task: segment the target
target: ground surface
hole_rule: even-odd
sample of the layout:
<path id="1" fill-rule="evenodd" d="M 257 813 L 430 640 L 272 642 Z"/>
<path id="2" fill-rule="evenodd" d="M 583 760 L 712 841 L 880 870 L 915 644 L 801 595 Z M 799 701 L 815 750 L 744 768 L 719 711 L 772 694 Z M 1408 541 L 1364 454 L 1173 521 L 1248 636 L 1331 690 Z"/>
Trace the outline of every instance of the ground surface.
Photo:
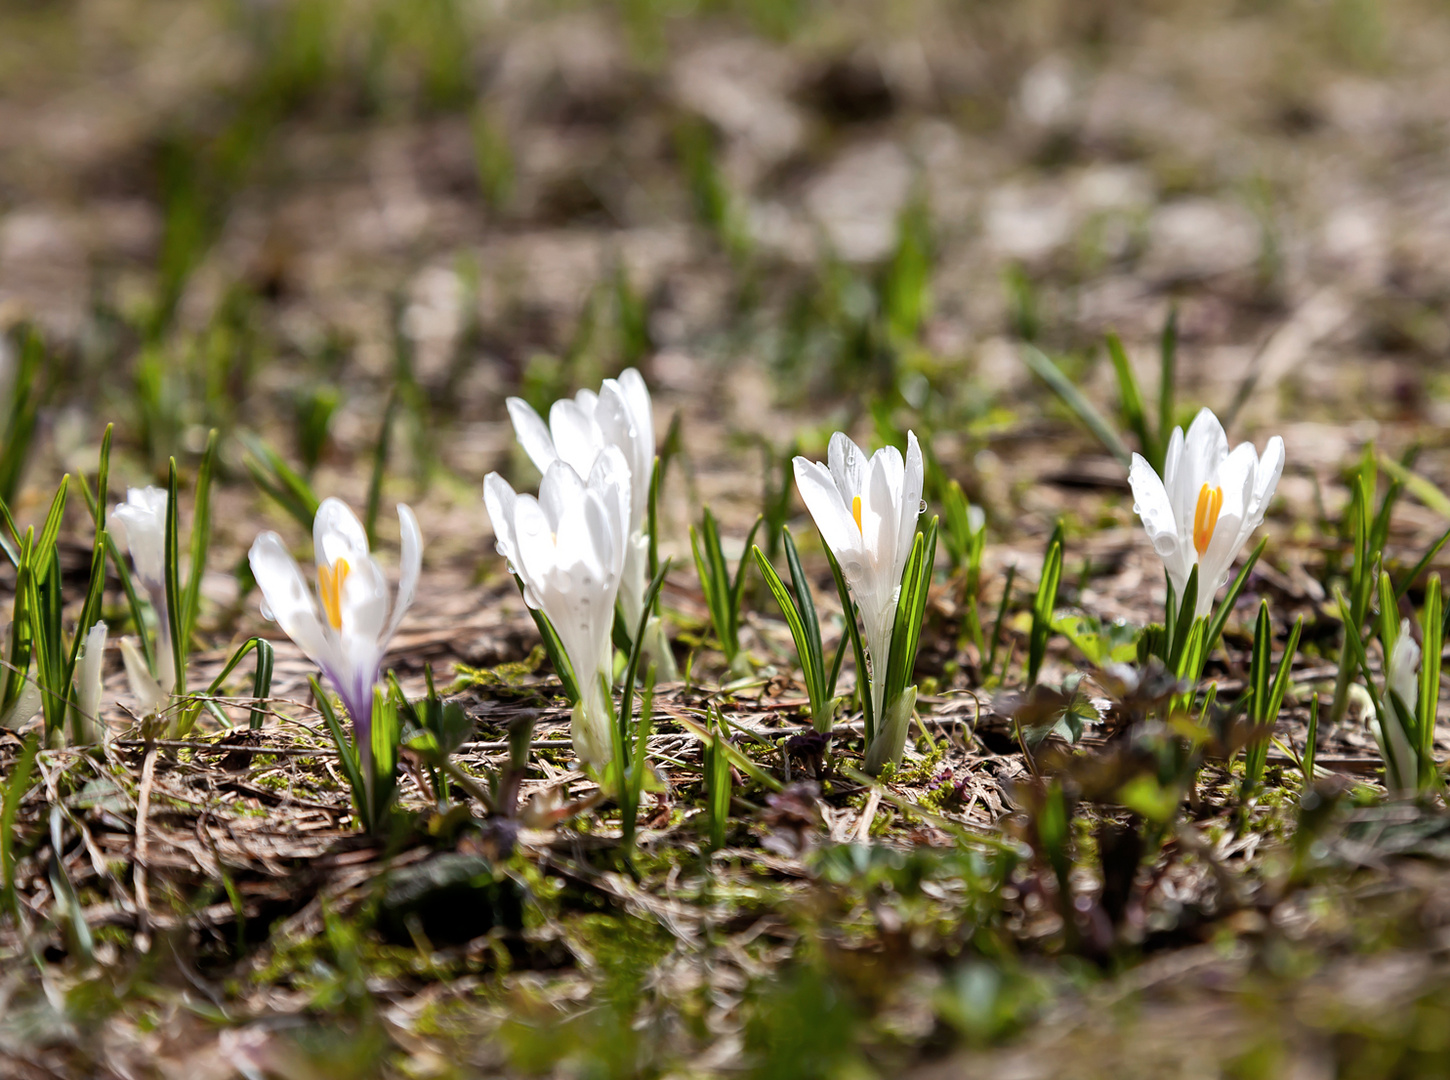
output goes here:
<path id="1" fill-rule="evenodd" d="M 16 910 L 0 920 L 0 1074 L 225 1077 L 233 1076 L 1427 1076 L 1447 1074 L 1449 826 L 1436 808 L 1381 801 L 1375 740 L 1356 716 L 1320 734 L 1321 789 L 1309 797 L 1287 750 L 1303 749 L 1309 702 L 1337 673 L 1347 469 L 1372 445 L 1450 488 L 1450 16 L 1429 0 L 1110 3 L 560 3 L 76 0 L 0 10 L 0 325 L 34 322 L 46 341 L 43 403 L 14 517 L 39 523 L 62 472 L 93 477 L 104 424 L 117 424 L 110 490 L 195 472 L 210 427 L 222 432 L 215 531 L 189 685 L 205 685 L 251 633 L 277 634 L 234 572 L 257 530 L 275 527 L 304 555 L 307 533 L 250 481 L 247 439 L 263 439 L 326 493 L 363 505 L 385 430 L 383 560 L 395 564 L 394 501 L 415 507 L 427 542 L 423 586 L 389 659 L 412 696 L 428 666 L 477 722 L 458 759 L 477 776 L 502 762 L 507 721 L 538 713 L 523 823 L 439 816 L 415 766 L 405 769 L 401 802 L 412 823 L 384 844 L 361 837 L 299 653 L 282 639 L 263 731 L 225 732 L 208 716 L 188 741 L 142 740 L 118 651 L 106 661 L 108 752 L 44 751 L 14 820 Z M 1024 755 L 1016 731 L 1032 595 L 1054 523 L 1068 536 L 1060 607 L 1141 625 L 1162 618 L 1162 571 L 1135 520 L 1123 470 L 1020 359 L 1032 339 L 1105 411 L 1117 400 L 1102 338 L 1116 330 L 1156 404 L 1159 333 L 1172 308 L 1178 328 L 1176 419 L 1211 405 L 1236 439 L 1284 435 L 1289 461 L 1265 530 L 1270 539 L 1208 672 L 1224 702 L 1242 693 L 1254 609 L 1267 597 L 1276 627 L 1307 620 L 1264 791 L 1244 825 L 1230 763 L 1210 753 L 1189 799 L 1139 867 L 1141 818 L 1092 792 L 1091 762 L 1117 770 L 1134 697 L 1088 678 L 1081 693 L 1105 708 L 1073 753 Z M 918 666 L 923 724 L 901 772 L 876 788 L 854 773 L 861 741 L 843 730 L 828 764 L 801 743 L 804 697 L 787 628 L 756 578 L 742 636 L 756 673 L 735 679 L 713 645 L 687 539 L 705 504 L 720 517 L 732 561 L 794 447 L 818 458 L 837 427 L 873 445 L 911 427 L 929 451 L 933 513 L 950 477 L 989 518 L 980 610 L 988 628 L 1015 570 L 994 664 L 964 630 L 961 579 L 941 559 Z M 619 812 L 572 763 L 565 706 L 494 544 L 478 492 L 489 469 L 529 487 L 537 477 L 514 447 L 502 399 L 518 392 L 541 407 L 634 363 L 651 383 L 660 433 L 680 420 L 661 500 L 661 553 L 675 560 L 663 597 L 689 683 L 660 687 L 651 751 L 665 788 L 646 797 L 634 863 L 621 861 Z M 782 792 L 739 770 L 725 847 L 707 851 L 696 721 L 713 704 L 738 726 L 736 744 Z M 1034 776 L 1059 771 L 1081 790 L 1063 875 L 1052 867 Z M 1446 526 L 1432 498 L 1397 506 L 1386 563 L 1409 567 Z M 90 556 L 90 519 L 73 498 L 60 543 L 68 599 L 78 609 Z M 808 519 L 788 505 L 834 646 L 841 626 L 829 572 Z M 1045 684 L 1092 667 L 1060 634 L 1049 642 Z M 11 777 L 23 740 L 0 730 L 0 767 Z M 116 587 L 104 609 L 118 633 L 128 612 Z M 248 681 L 222 711 L 244 724 Z"/>

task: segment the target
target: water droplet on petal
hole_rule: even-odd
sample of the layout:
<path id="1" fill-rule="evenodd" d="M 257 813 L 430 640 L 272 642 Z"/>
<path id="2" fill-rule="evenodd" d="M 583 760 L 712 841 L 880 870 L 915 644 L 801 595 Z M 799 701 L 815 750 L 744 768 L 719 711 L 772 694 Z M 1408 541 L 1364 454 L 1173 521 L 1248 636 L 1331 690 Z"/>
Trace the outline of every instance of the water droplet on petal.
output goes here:
<path id="1" fill-rule="evenodd" d="M 275 617 L 273 611 L 264 599 L 261 605 L 261 613 L 264 618 L 270 621 L 275 621 Z"/>
<path id="2" fill-rule="evenodd" d="M 864 567 L 862 563 L 854 560 L 849 560 L 842 565 L 843 573 L 848 577 L 858 577 L 862 575 L 864 571 Z"/>
<path id="3" fill-rule="evenodd" d="M 918 514 L 926 512 L 927 508 L 927 503 L 924 499 L 919 502 L 918 510 Z"/>

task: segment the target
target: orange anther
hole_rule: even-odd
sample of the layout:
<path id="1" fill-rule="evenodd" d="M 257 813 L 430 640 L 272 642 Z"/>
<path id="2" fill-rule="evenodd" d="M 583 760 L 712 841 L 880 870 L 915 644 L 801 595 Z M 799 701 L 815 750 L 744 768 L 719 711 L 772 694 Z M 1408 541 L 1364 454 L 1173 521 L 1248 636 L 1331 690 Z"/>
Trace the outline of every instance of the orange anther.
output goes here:
<path id="1" fill-rule="evenodd" d="M 340 630 L 342 626 L 341 593 L 350 568 L 346 559 L 338 559 L 333 566 L 318 566 L 319 595 L 331 626 L 336 630 Z"/>
<path id="2" fill-rule="evenodd" d="M 1200 490 L 1194 520 L 1194 544 L 1200 558 L 1204 555 L 1212 539 L 1222 506 L 1223 498 L 1223 489 L 1218 486 L 1210 487 L 1206 482 Z"/>

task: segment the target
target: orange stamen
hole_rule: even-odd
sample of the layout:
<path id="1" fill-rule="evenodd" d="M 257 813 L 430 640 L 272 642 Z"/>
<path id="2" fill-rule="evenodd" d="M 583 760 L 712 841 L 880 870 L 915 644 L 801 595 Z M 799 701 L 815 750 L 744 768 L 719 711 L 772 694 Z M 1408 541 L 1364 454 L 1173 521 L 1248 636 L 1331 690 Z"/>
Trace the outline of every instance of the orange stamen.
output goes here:
<path id="1" fill-rule="evenodd" d="M 1194 520 L 1194 544 L 1200 558 L 1204 555 L 1212 539 L 1220 513 L 1223 501 L 1223 491 L 1221 487 L 1210 487 L 1206 482 L 1200 490 Z"/>
<path id="2" fill-rule="evenodd" d="M 858 528 L 858 532 L 863 532 L 862 519 L 862 498 L 858 495 L 853 497 L 852 511 L 855 522 Z"/>
<path id="3" fill-rule="evenodd" d="M 330 623 L 334 630 L 340 630 L 342 626 L 341 593 L 350 569 L 348 562 L 344 559 L 338 559 L 333 566 L 318 566 L 318 589 L 320 598 Z"/>

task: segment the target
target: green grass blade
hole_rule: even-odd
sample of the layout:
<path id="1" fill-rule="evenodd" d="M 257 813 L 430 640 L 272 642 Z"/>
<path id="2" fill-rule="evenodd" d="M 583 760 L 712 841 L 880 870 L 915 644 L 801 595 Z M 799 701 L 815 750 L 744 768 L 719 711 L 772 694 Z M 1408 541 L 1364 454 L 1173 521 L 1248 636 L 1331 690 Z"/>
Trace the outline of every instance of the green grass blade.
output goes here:
<path id="1" fill-rule="evenodd" d="M 1009 605 L 1016 574 L 1016 566 L 1011 564 L 1008 568 L 1002 595 L 996 613 L 984 675 L 984 679 L 992 677 L 996 666 L 995 662 L 1001 639 L 1002 630 Z"/>
<path id="2" fill-rule="evenodd" d="M 314 675 L 309 677 L 309 683 L 314 699 L 337 749 L 340 763 L 352 791 L 354 804 L 366 829 L 371 829 L 370 810 L 367 799 L 367 787 L 360 772 L 357 751 L 340 722 L 330 700 Z"/>
<path id="3" fill-rule="evenodd" d="M 218 444 L 218 430 L 211 429 L 198 471 L 194 492 L 194 512 L 190 543 L 190 565 L 182 600 L 181 628 L 188 648 L 192 639 L 199 610 L 202 581 L 207 563 L 211 538 L 211 497 Z"/>
<path id="4" fill-rule="evenodd" d="M 0 873 L 3 873 L 4 908 L 16 911 L 15 866 L 18 857 L 15 846 L 18 835 L 15 825 L 20 803 L 31 786 L 33 769 L 39 748 L 39 735 L 32 732 L 24 741 L 19 755 L 4 786 L 3 806 L 0 806 Z"/>
<path id="5" fill-rule="evenodd" d="M 1027 681 L 1029 685 L 1035 684 L 1045 655 L 1047 643 L 1050 633 L 1062 570 L 1063 552 L 1063 530 L 1060 522 L 1055 528 L 1050 539 L 1032 609 L 1032 622 L 1029 637 L 1029 654 L 1027 668 Z"/>
<path id="6" fill-rule="evenodd" d="M 1158 445 L 1166 452 L 1171 431 L 1174 426 L 1176 380 L 1176 361 L 1178 334 L 1178 316 L 1176 306 L 1170 308 L 1160 338 L 1160 381 L 1158 431 Z"/>
<path id="7" fill-rule="evenodd" d="M 809 668 L 812 647 L 807 637 L 806 627 L 792 595 L 761 549 L 754 545 L 751 550 L 767 586 L 781 611 L 793 638 L 811 703 L 813 718 L 817 715 L 822 703 L 817 700 L 818 689 Z"/>
<path id="8" fill-rule="evenodd" d="M 1125 426 L 1137 436 L 1142 454 L 1154 468 L 1161 472 L 1163 466 L 1161 449 L 1154 433 L 1150 430 L 1137 376 L 1118 336 L 1111 332 L 1106 335 L 1107 350 L 1116 374 L 1119 392 L 1120 408 Z"/>
<path id="9" fill-rule="evenodd" d="M 1251 553 L 1228 589 L 1209 623 L 1208 632 L 1204 640 L 1204 656 L 1210 655 L 1217 645 L 1229 617 L 1247 582 L 1248 578 L 1267 545 L 1267 538 L 1262 538 Z"/>
<path id="10" fill-rule="evenodd" d="M 627 725 L 633 717 L 633 696 L 640 662 L 644 649 L 645 630 L 652 616 L 653 606 L 660 593 L 665 578 L 670 567 L 668 558 L 655 574 L 644 595 L 640 619 L 636 627 L 624 675 L 620 703 L 619 716 L 621 725 Z M 627 742 L 628 735 L 626 731 L 625 736 Z"/>
<path id="11" fill-rule="evenodd" d="M 1402 577 L 1400 582 L 1395 589 L 1395 596 L 1397 600 L 1405 595 L 1419 577 L 1429 566 L 1434 559 L 1450 539 L 1450 530 L 1446 530 L 1431 546 L 1411 570 Z"/>
<path id="12" fill-rule="evenodd" d="M 729 601 L 730 621 L 738 652 L 738 637 L 740 625 L 740 615 L 748 568 L 751 561 L 745 554 L 753 546 L 755 537 L 763 523 L 763 516 L 758 515 L 744 541 L 741 558 L 739 559 L 733 581 L 730 586 Z"/>
<path id="13" fill-rule="evenodd" d="M 165 528 L 165 596 L 167 611 L 159 614 L 168 620 L 175 677 L 175 695 L 184 697 L 187 643 L 183 635 L 184 624 L 181 609 L 181 592 L 179 574 L 179 504 L 178 481 L 175 459 L 171 458 L 169 463 L 168 494 Z"/>
<path id="14" fill-rule="evenodd" d="M 378 438 L 374 447 L 364 517 L 365 533 L 371 546 L 377 547 L 376 524 L 380 511 L 382 486 L 390 453 L 392 427 L 399 401 L 396 385 L 389 396 L 383 415 Z"/>
<path id="15" fill-rule="evenodd" d="M 1428 508 L 1445 518 L 1450 519 L 1450 499 L 1434 484 L 1392 458 L 1380 455 L 1377 463 L 1395 480 L 1401 483 L 1407 491 Z"/>
<path id="16" fill-rule="evenodd" d="M 546 615 L 541 610 L 525 605 L 538 630 L 547 655 L 563 687 L 566 697 L 573 703 L 577 704 L 581 699 L 578 682 L 567 654 L 557 633 Z M 521 578 L 515 573 L 515 580 L 522 596 L 525 592 L 525 586 Z"/>
<path id="17" fill-rule="evenodd" d="M 1082 422 L 1125 467 L 1131 463 L 1131 453 L 1110 423 L 1048 356 L 1033 345 L 1026 344 L 1021 347 L 1021 355 L 1028 368 L 1047 384 Z"/>
<path id="18" fill-rule="evenodd" d="M 811 697 L 825 706 L 827 700 L 825 693 L 824 653 L 819 621 L 808 579 L 801 565 L 798 552 L 790 531 L 787 526 L 783 531 L 783 542 L 793 590 L 806 634 L 810 667 L 809 677 L 813 680 L 816 688 Z"/>
<path id="19" fill-rule="evenodd" d="M 1423 639 L 1417 715 L 1418 754 L 1421 771 L 1419 781 L 1421 790 L 1425 790 L 1437 780 L 1434 762 L 1434 739 L 1442 671 L 1441 659 L 1443 648 L 1443 595 L 1439 574 L 1432 576 L 1428 585 L 1421 621 Z"/>

